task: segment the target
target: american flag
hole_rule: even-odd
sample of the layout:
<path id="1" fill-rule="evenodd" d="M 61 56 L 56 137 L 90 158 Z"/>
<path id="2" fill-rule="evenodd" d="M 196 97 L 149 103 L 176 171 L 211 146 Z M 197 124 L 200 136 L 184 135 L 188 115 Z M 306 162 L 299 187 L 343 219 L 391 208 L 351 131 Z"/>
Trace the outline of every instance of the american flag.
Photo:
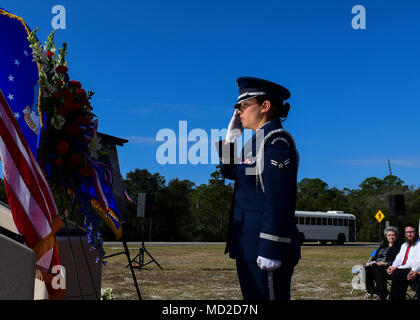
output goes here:
<path id="1" fill-rule="evenodd" d="M 63 297 L 63 290 L 55 290 L 52 286 L 51 281 L 53 277 L 52 269 L 55 265 L 59 265 L 58 250 L 55 234 L 62 224 L 53 196 L 41 169 L 29 145 L 27 137 L 23 133 L 28 123 L 18 123 L 19 116 L 15 110 L 11 108 L 9 102 L 13 102 L 15 107 L 26 103 L 25 97 L 28 92 L 34 92 L 33 84 L 18 80 L 19 76 L 25 77 L 26 73 L 18 67 L 22 67 L 23 59 L 11 56 L 5 57 L 2 51 L 0 78 L 8 77 L 0 82 L 0 155 L 3 167 L 3 174 L 6 192 L 14 222 L 19 233 L 24 235 L 27 246 L 34 250 L 36 258 L 37 275 L 44 280 L 51 299 Z M 17 22 L 25 31 L 27 28 L 22 19 L 0 9 L 0 22 L 1 30 L 7 30 L 6 34 L 16 37 L 21 34 L 17 33 L 13 35 L 13 28 L 17 28 Z M 0 38 L 1 48 L 7 47 L 4 41 Z M 6 83 L 16 83 L 15 87 L 3 85 Z M 10 65 L 15 66 L 15 72 L 11 73 Z M 10 42 L 10 47 L 15 48 L 14 43 Z M 27 77 L 31 78 L 33 74 L 29 73 Z M 8 91 L 5 97 L 3 89 Z M 31 49 L 27 47 L 29 55 Z M 23 49 L 22 54 L 26 57 Z M 21 45 L 25 45 L 24 40 Z"/>
<path id="2" fill-rule="evenodd" d="M 55 234 L 62 224 L 53 196 L 39 165 L 28 146 L 1 90 L 0 91 L 0 155 L 3 167 L 4 182 L 8 200 L 15 224 L 18 231 L 25 236 L 26 244 L 35 251 L 37 268 L 47 279 L 54 265 L 59 265 L 59 261 Z M 51 297 L 55 295 L 53 291 L 46 282 Z"/>
<path id="3" fill-rule="evenodd" d="M 0 87 L 2 90 L 28 144 L 33 154 L 37 156 L 38 141 L 40 134 L 40 120 L 38 108 L 40 92 L 38 82 L 39 67 L 32 57 L 32 50 L 29 46 L 28 36 L 30 31 L 22 19 L 0 8 L 0 41 Z"/>

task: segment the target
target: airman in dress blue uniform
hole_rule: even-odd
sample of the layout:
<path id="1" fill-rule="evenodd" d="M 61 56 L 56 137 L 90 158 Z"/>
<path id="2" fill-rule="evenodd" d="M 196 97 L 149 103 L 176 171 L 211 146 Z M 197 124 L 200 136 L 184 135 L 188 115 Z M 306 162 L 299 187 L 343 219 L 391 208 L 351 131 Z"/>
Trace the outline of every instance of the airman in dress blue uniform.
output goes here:
<path id="1" fill-rule="evenodd" d="M 289 91 L 280 85 L 262 79 L 247 77 L 237 78 L 239 95 L 234 114 L 228 128 L 226 139 L 218 143 L 218 147 L 222 173 L 225 178 L 234 180 L 234 196 L 229 227 L 229 236 L 225 251 L 230 253 L 231 258 L 236 259 L 237 272 L 244 300 L 289 300 L 291 279 L 294 269 L 300 258 L 300 239 L 294 217 L 296 204 L 297 174 L 299 158 L 293 138 L 282 126 L 281 119 L 286 117 L 291 106 L 283 101 L 290 97 Z M 236 139 L 241 134 L 244 127 L 256 132 L 245 145 L 239 158 L 235 157 Z"/>

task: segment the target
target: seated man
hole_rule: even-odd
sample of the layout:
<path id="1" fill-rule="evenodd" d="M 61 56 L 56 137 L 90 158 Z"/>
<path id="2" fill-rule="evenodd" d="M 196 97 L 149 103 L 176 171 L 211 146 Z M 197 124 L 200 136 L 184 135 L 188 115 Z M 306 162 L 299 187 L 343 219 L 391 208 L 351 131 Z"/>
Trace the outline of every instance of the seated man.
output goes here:
<path id="1" fill-rule="evenodd" d="M 401 241 L 398 240 L 398 228 L 391 226 L 384 229 L 384 234 L 386 238 L 381 244 L 376 251 L 376 253 L 370 261 L 365 265 L 366 279 L 366 285 L 367 293 L 364 299 L 372 299 L 374 294 L 378 295 L 380 300 L 386 300 L 389 293 L 387 289 L 387 280 L 390 276 L 386 273 L 388 268 L 393 262 L 400 250 L 401 245 Z"/>
<path id="2" fill-rule="evenodd" d="M 405 228 L 405 243 L 402 245 L 400 250 L 392 265 L 387 269 L 387 273 L 392 276 L 391 300 L 405 300 L 408 286 L 411 283 L 416 285 L 417 296 L 419 297 L 420 279 L 420 241 L 418 235 L 418 229 L 416 225 L 412 224 L 408 224 Z"/>

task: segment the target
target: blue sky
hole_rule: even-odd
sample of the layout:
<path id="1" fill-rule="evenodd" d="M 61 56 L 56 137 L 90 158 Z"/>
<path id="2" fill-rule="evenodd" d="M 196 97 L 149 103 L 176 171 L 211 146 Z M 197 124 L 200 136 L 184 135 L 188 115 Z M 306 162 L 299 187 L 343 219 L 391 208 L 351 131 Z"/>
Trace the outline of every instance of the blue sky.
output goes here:
<path id="1" fill-rule="evenodd" d="M 156 160 L 156 151 L 160 144 L 154 140 L 159 129 L 168 128 L 178 132 L 179 121 L 187 121 L 188 130 L 201 127 L 210 137 L 210 130 L 226 128 L 233 111 L 232 106 L 238 94 L 235 79 L 240 76 L 256 76 L 280 83 L 291 91 L 291 110 L 284 126 L 295 138 L 301 159 L 298 178 L 321 178 L 330 186 L 356 188 L 363 179 L 372 176 L 383 177 L 388 174 L 387 158 L 391 160 L 392 172 L 410 185 L 420 186 L 419 122 L 420 80 L 420 5 L 417 1 L 405 0 L 397 2 L 364 0 L 360 1 L 302 1 L 146 1 L 14 0 L 2 0 L 0 6 L 22 17 L 31 28 L 40 27 L 39 38 L 43 43 L 51 30 L 52 6 L 59 4 L 66 8 L 66 29 L 56 32 L 56 43 L 68 42 L 69 75 L 72 79 L 81 81 L 84 87 L 96 92 L 91 104 L 99 119 L 99 131 L 130 140 L 123 148 L 119 148 L 119 157 L 122 174 L 138 168 L 161 173 L 168 181 L 173 178 L 188 179 L 197 184 L 207 183 L 215 164 L 196 164 L 161 165 Z M 366 7 L 366 30 L 354 30 L 351 25 L 353 6 L 358 4 Z"/>

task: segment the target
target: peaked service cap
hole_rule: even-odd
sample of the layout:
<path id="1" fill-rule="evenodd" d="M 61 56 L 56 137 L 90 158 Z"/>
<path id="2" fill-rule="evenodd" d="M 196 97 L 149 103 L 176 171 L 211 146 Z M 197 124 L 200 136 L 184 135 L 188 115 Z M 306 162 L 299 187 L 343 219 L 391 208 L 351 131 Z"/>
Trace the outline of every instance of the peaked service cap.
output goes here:
<path id="1" fill-rule="evenodd" d="M 270 97 L 279 99 L 283 101 L 291 97 L 289 90 L 282 86 L 273 82 L 266 80 L 253 77 L 239 77 L 236 81 L 237 85 L 239 89 L 239 94 L 238 99 L 233 108 L 238 108 L 241 102 L 254 98 L 258 96 L 265 95 Z"/>

